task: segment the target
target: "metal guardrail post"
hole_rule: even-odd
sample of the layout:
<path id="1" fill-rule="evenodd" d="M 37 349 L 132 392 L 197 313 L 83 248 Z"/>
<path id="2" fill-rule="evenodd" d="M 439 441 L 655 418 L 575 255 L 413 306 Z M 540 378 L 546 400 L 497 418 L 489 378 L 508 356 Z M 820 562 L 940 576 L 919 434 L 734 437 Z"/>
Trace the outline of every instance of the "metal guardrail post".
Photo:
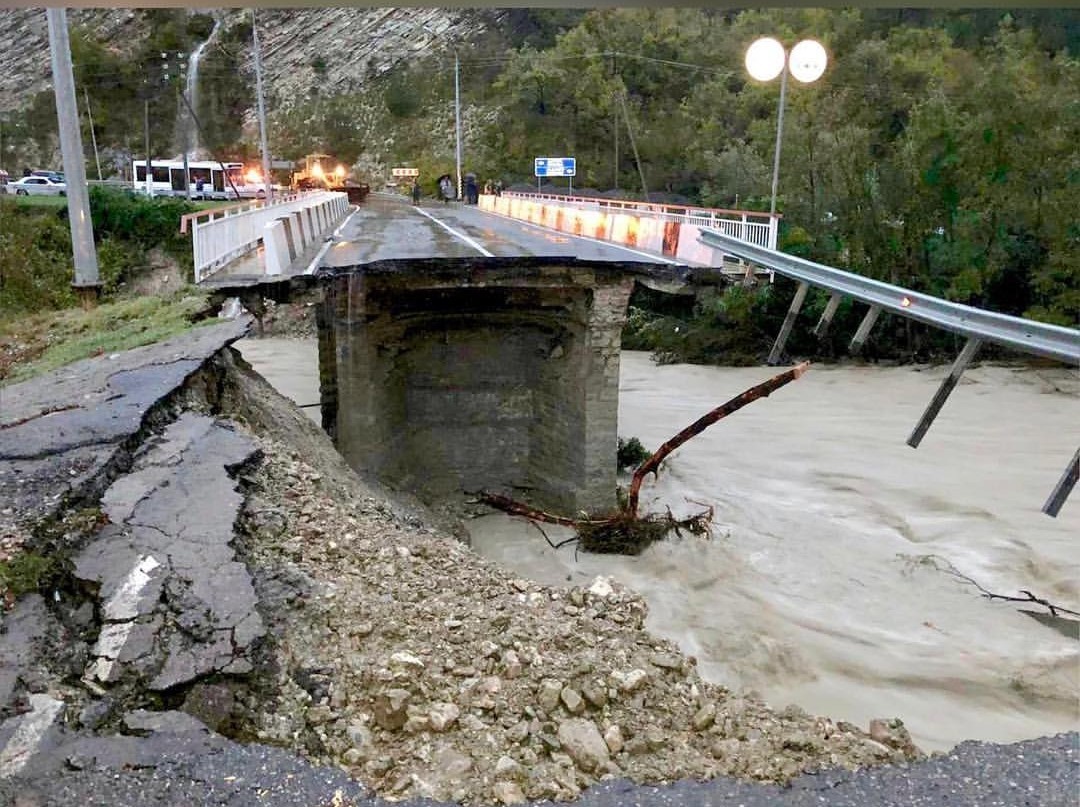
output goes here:
<path id="1" fill-rule="evenodd" d="M 778 363 L 783 350 L 798 314 L 805 300 L 810 284 L 800 282 L 779 333 L 773 345 L 767 360 L 767 364 L 774 365 Z"/>
<path id="2" fill-rule="evenodd" d="M 1079 447 L 1041 511 L 1052 517 L 1056 517 L 1065 501 L 1080 478 L 1080 449 Z"/>
<path id="3" fill-rule="evenodd" d="M 958 383 L 962 374 L 974 358 L 982 344 L 982 340 L 973 336 L 966 343 L 954 362 L 948 374 L 944 379 L 906 443 L 913 448 L 917 448 L 954 388 Z"/>
<path id="4" fill-rule="evenodd" d="M 814 335 L 820 339 L 824 338 L 842 299 L 842 295 L 838 293 L 834 292 L 831 296 L 817 324 L 813 330 Z"/>
<path id="5" fill-rule="evenodd" d="M 849 350 L 853 353 L 860 353 L 865 343 L 881 312 L 881 307 L 876 305 L 872 305 L 865 315 L 856 332 L 849 346 Z"/>

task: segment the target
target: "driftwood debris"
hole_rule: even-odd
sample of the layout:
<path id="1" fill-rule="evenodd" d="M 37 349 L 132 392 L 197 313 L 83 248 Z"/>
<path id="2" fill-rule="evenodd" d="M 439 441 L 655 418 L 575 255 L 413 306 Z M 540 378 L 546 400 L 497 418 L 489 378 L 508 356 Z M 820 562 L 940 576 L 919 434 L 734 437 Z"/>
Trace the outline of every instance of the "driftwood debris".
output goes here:
<path id="1" fill-rule="evenodd" d="M 627 506 L 607 515 L 577 519 L 547 513 L 499 494 L 480 492 L 479 497 L 484 502 L 505 512 L 527 518 L 535 525 L 545 523 L 574 528 L 576 536 L 555 544 L 540 530 L 550 545 L 557 549 L 570 543 L 577 543 L 580 549 L 592 553 L 637 555 L 653 542 L 660 540 L 674 530 L 678 535 L 684 530 L 697 535 L 707 535 L 713 516 L 713 508 L 709 507 L 694 515 L 681 519 L 675 518 L 669 508 L 665 514 L 639 515 L 640 488 L 648 473 L 656 475 L 663 460 L 682 445 L 714 423 L 752 402 L 769 394 L 804 374 L 810 362 L 804 362 L 749 389 L 705 414 L 667 441 L 637 468 L 633 476 Z"/>
<path id="2" fill-rule="evenodd" d="M 999 600 L 1007 602 L 1028 603 L 1040 605 L 1048 609 L 1051 616 L 1058 617 L 1065 614 L 1075 617 L 1080 617 L 1080 612 L 1063 607 L 1040 597 L 1036 597 L 1033 593 L 1025 589 L 1018 590 L 1021 596 L 1011 596 L 991 592 L 973 578 L 958 571 L 952 563 L 935 555 L 929 555 L 936 568 L 963 582 L 975 587 L 984 598 L 991 600 Z"/>
<path id="3" fill-rule="evenodd" d="M 778 389 L 803 375 L 809 367 L 809 362 L 804 362 L 770 379 L 747 390 L 704 415 L 667 441 L 634 472 L 630 488 L 628 509 L 632 515 L 636 515 L 639 501 L 640 487 L 645 477 L 650 473 L 657 474 L 661 462 L 676 449 L 714 423 L 754 401 L 767 396 Z"/>

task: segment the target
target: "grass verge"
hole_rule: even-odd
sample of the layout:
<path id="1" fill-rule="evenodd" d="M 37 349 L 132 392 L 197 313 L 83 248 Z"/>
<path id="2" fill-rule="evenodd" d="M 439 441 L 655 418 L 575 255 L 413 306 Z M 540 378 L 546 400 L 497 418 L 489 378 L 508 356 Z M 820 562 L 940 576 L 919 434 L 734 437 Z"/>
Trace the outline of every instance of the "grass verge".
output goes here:
<path id="1" fill-rule="evenodd" d="M 0 385 L 14 383 L 88 357 L 117 352 L 163 340 L 196 326 L 195 317 L 208 306 L 207 294 L 193 287 L 189 287 L 169 296 L 143 296 L 117 300 L 99 305 L 89 310 L 69 309 L 36 313 L 0 324 Z"/>

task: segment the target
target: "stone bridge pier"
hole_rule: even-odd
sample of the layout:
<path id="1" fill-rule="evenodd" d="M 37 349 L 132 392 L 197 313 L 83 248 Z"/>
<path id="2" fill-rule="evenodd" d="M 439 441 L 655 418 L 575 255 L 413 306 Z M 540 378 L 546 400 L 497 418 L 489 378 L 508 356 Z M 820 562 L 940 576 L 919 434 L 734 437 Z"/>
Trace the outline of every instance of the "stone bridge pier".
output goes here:
<path id="1" fill-rule="evenodd" d="M 611 509 L 615 503 L 620 339 L 630 293 L 642 265 L 557 259 L 498 259 L 371 264 L 319 277 L 325 293 L 319 311 L 322 423 L 349 464 L 430 499 L 481 489 L 505 492 L 566 513 Z"/>

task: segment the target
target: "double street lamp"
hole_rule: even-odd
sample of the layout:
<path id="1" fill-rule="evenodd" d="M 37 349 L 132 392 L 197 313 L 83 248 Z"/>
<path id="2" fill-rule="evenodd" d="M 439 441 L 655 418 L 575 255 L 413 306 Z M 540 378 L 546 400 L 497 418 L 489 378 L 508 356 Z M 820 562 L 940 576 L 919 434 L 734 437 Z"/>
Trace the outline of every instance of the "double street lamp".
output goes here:
<path id="1" fill-rule="evenodd" d="M 787 77 L 789 72 L 799 82 L 808 84 L 820 78 L 827 66 L 827 55 L 824 47 L 815 40 L 808 39 L 800 41 L 788 53 L 780 42 L 773 38 L 765 37 L 757 40 L 748 48 L 745 58 L 746 69 L 752 77 L 760 81 L 770 81 L 780 75 L 781 83 L 774 161 L 771 190 L 770 217 L 771 226 L 775 218 L 784 110 L 786 97 Z"/>

